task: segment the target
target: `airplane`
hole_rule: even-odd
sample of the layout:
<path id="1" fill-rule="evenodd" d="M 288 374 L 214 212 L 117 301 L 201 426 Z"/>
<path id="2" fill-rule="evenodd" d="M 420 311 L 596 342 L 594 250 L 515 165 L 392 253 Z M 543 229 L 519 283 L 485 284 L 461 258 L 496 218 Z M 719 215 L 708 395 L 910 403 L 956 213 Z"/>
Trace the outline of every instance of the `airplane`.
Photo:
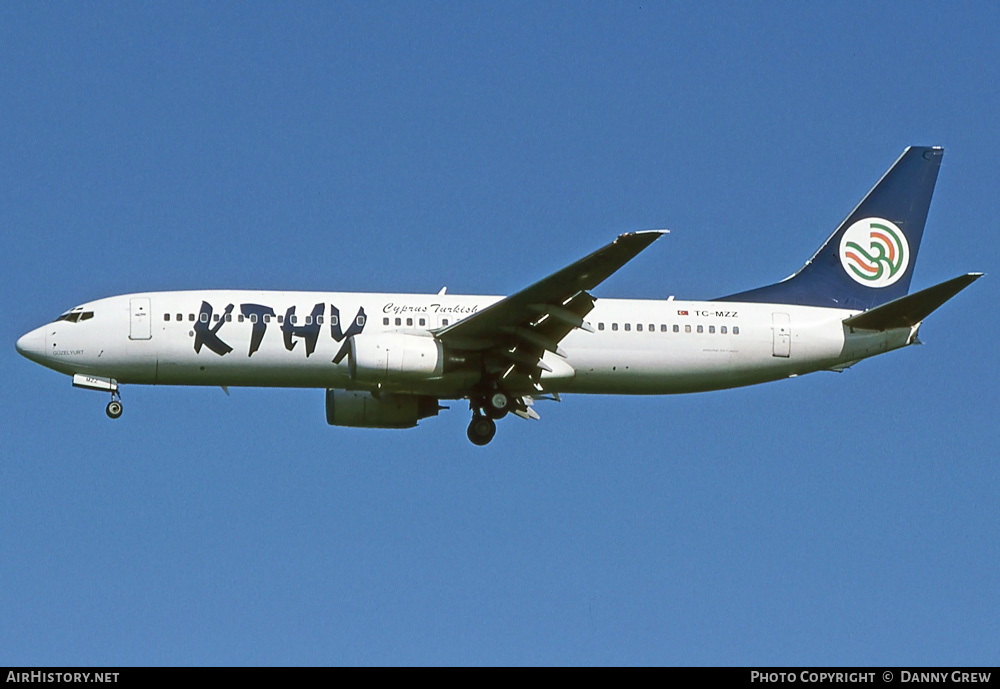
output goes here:
<path id="1" fill-rule="evenodd" d="M 918 343 L 917 332 L 925 317 L 983 274 L 968 273 L 909 295 L 909 287 L 943 153 L 942 147 L 908 147 L 800 270 L 780 282 L 708 301 L 599 299 L 590 292 L 667 231 L 660 230 L 625 233 L 604 247 L 510 296 L 427 294 L 205 290 L 136 293 L 100 299 L 76 307 L 18 339 L 16 350 L 32 361 L 72 377 L 73 386 L 111 393 L 106 416 L 121 417 L 121 384 L 222 386 L 266 386 L 326 389 L 326 422 L 337 427 L 410 428 L 441 411 L 441 400 L 468 400 L 472 416 L 466 435 L 474 445 L 487 445 L 496 433 L 496 421 L 509 414 L 536 420 L 535 400 L 560 400 L 560 394 L 677 394 L 747 386 L 824 370 L 841 371 L 868 357 Z"/>

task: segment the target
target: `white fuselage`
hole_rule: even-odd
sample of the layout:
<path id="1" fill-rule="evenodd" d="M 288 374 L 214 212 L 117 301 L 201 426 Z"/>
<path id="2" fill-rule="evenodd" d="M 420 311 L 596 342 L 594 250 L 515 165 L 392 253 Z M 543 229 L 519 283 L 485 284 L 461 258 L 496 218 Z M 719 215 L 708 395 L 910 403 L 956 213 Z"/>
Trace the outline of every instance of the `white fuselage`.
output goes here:
<path id="1" fill-rule="evenodd" d="M 73 310 L 94 313 L 84 320 L 59 320 L 37 329 L 18 341 L 26 356 L 60 372 L 113 378 L 120 383 L 167 385 L 259 386 L 372 389 L 351 379 L 345 347 L 350 335 L 402 331 L 423 335 L 480 311 L 502 298 L 491 296 L 255 291 L 189 291 L 142 293 L 111 297 L 86 304 Z M 552 368 L 541 375 L 545 392 L 613 394 L 673 394 L 749 385 L 825 369 L 839 369 L 860 359 L 912 343 L 916 328 L 852 333 L 841 322 L 856 311 L 815 307 L 751 303 L 600 299 L 585 319 L 595 331 L 574 330 L 559 343 L 566 359 L 549 352 L 543 359 Z M 388 390 L 448 398 L 467 396 L 468 375 L 455 374 L 394 384 Z"/>

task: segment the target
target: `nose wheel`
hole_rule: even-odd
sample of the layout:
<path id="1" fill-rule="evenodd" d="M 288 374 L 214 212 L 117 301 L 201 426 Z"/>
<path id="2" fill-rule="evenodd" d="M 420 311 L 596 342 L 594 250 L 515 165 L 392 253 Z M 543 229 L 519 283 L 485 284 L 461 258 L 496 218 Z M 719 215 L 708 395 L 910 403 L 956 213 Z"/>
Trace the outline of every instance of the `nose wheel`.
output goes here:
<path id="1" fill-rule="evenodd" d="M 113 419 L 117 419 L 123 414 L 123 406 L 120 400 L 120 396 L 116 392 L 112 394 L 112 399 L 108 404 L 106 408 L 106 413 L 109 418 Z"/>

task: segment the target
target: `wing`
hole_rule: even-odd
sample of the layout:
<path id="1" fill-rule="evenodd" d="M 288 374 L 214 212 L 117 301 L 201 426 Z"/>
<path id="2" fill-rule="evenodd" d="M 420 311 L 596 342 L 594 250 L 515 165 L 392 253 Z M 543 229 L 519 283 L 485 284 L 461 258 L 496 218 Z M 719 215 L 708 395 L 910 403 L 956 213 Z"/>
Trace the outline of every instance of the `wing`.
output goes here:
<path id="1" fill-rule="evenodd" d="M 435 335 L 444 345 L 456 350 L 477 351 L 483 354 L 487 376 L 498 381 L 503 388 L 514 393 L 526 393 L 543 390 L 540 384 L 541 372 L 553 370 L 542 358 L 546 351 L 565 357 L 558 343 L 573 329 L 579 328 L 593 332 L 583 319 L 593 308 L 595 299 L 587 291 L 592 290 L 667 231 L 655 230 L 623 234 L 606 246 L 549 276 L 469 317 L 436 331 Z"/>

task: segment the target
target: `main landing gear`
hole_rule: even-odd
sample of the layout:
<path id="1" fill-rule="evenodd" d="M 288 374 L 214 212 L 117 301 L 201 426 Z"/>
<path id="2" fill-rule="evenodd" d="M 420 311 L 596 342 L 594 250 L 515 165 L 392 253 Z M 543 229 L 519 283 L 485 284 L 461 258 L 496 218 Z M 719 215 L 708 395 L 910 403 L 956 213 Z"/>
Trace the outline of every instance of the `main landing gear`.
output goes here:
<path id="1" fill-rule="evenodd" d="M 497 390 L 489 395 L 484 406 L 486 414 L 492 419 L 498 420 L 506 416 L 511 407 L 511 397 L 502 391 Z"/>
<path id="2" fill-rule="evenodd" d="M 472 443 L 478 446 L 483 446 L 489 443 L 495 435 L 496 431 L 496 422 L 492 419 L 477 412 L 473 416 L 467 431 L 467 436 Z"/>
<path id="3" fill-rule="evenodd" d="M 513 400 L 508 394 L 498 388 L 494 388 L 484 395 L 476 395 L 470 398 L 470 407 L 474 413 L 468 428 L 467 434 L 470 441 L 477 446 L 483 446 L 489 443 L 494 437 L 496 433 L 496 421 L 506 416 L 513 406 Z"/>

